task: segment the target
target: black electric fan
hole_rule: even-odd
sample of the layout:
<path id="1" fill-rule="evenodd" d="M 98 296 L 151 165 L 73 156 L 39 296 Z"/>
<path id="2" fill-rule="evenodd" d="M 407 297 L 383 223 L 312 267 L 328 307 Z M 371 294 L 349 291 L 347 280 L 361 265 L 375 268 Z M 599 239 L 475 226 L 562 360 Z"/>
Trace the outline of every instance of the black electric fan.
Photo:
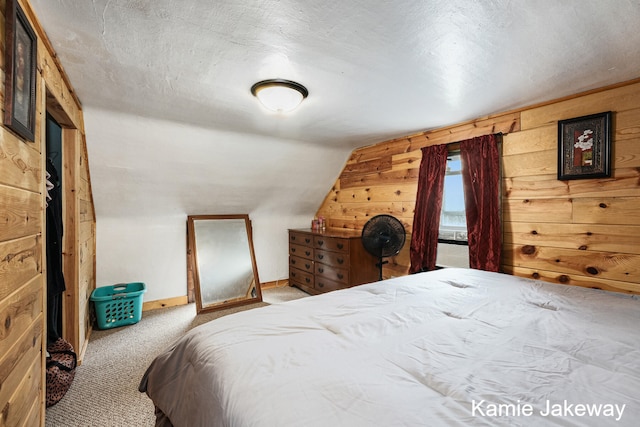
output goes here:
<path id="1" fill-rule="evenodd" d="M 406 237 L 404 226 L 399 220 L 390 215 L 378 215 L 371 218 L 365 225 L 362 230 L 361 240 L 365 249 L 374 256 L 378 257 L 379 261 L 376 265 L 380 269 L 379 279 L 382 280 L 382 273 L 383 265 L 389 262 L 383 260 L 383 258 L 397 255 L 404 245 Z"/>

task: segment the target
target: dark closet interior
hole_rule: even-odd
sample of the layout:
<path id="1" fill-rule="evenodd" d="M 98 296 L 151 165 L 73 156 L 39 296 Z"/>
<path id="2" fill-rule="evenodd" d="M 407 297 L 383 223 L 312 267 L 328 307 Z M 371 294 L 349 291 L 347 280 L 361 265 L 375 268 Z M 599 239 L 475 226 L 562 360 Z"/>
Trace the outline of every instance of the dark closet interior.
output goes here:
<path id="1" fill-rule="evenodd" d="M 46 128 L 46 234 L 47 270 L 47 341 L 49 345 L 54 343 L 63 334 L 62 327 L 62 296 L 66 288 L 62 268 L 63 225 L 62 158 L 62 127 L 47 113 Z"/>

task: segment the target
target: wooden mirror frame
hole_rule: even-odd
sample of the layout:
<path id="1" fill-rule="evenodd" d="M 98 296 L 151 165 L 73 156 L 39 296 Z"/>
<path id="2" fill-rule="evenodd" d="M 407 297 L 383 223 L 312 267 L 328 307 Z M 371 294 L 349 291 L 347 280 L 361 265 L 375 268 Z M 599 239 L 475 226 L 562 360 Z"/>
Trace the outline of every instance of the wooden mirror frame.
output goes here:
<path id="1" fill-rule="evenodd" d="M 187 249 L 188 265 L 192 267 L 197 314 L 254 303 L 262 301 L 261 288 L 256 264 L 252 239 L 252 231 L 251 222 L 248 215 L 244 214 L 236 215 L 189 215 L 187 223 Z M 196 228 L 196 223 L 200 221 L 228 221 L 231 220 L 240 220 L 244 221 L 248 246 L 247 255 L 250 259 L 253 275 L 253 280 L 249 285 L 247 291 L 236 297 L 222 299 L 208 303 L 203 301 L 202 283 L 201 278 L 202 274 L 198 259 Z M 225 261 L 216 260 L 216 263 L 225 263 Z"/>

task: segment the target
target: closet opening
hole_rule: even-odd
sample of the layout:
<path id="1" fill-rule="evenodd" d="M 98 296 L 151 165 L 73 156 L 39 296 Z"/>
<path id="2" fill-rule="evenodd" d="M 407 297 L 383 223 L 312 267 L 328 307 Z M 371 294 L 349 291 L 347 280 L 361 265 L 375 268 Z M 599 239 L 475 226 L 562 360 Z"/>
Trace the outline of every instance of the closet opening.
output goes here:
<path id="1" fill-rule="evenodd" d="M 47 291 L 47 344 L 53 344 L 58 338 L 63 337 L 63 296 L 66 289 L 63 271 L 63 236 L 64 230 L 63 219 L 64 193 L 63 189 L 62 158 L 62 128 L 51 115 L 47 113 L 45 130 L 46 148 L 46 229 Z"/>

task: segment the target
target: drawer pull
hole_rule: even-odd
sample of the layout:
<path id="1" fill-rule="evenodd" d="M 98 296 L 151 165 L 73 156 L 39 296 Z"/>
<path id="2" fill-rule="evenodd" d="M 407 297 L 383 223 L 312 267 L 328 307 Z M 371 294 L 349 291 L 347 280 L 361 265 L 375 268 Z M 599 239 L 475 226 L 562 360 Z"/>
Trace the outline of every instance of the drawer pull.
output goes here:
<path id="1" fill-rule="evenodd" d="M 318 245 L 321 246 L 324 244 L 323 240 L 318 240 Z"/>
<path id="2" fill-rule="evenodd" d="M 307 277 L 308 278 L 305 278 L 306 283 L 310 283 L 311 280 Z"/>
<path id="3" fill-rule="evenodd" d="M 296 260 L 294 259 L 292 259 L 290 260 L 291 264 L 296 264 Z"/>
<path id="4" fill-rule="evenodd" d="M 323 286 L 324 288 L 324 284 L 322 283 L 318 283 L 318 286 L 322 288 Z"/>
<path id="5" fill-rule="evenodd" d="M 295 241 L 296 240 L 296 236 L 293 236 L 292 234 L 291 239 L 291 240 Z"/>
<path id="6" fill-rule="evenodd" d="M 297 275 L 295 272 L 291 272 L 291 274 L 290 275 L 295 278 Z"/>
<path id="7" fill-rule="evenodd" d="M 305 238 L 305 242 L 308 243 L 310 243 L 311 239 L 309 238 Z"/>
<path id="8" fill-rule="evenodd" d="M 294 253 L 296 252 L 296 249 L 295 248 L 291 248 L 291 252 Z"/>
<path id="9" fill-rule="evenodd" d="M 305 264 L 305 268 L 308 269 L 310 269 L 311 265 L 309 264 Z"/>
<path id="10" fill-rule="evenodd" d="M 324 269 L 320 267 L 319 266 L 318 271 L 321 273 L 325 272 L 324 271 Z"/>
<path id="11" fill-rule="evenodd" d="M 318 255 L 318 259 L 322 260 L 324 257 L 324 255 L 320 254 Z"/>
<path id="12" fill-rule="evenodd" d="M 309 256 L 310 255 L 310 251 L 305 251 L 305 255 Z"/>
<path id="13" fill-rule="evenodd" d="M 344 259 L 340 258 L 337 258 L 337 262 L 340 264 L 343 264 L 344 263 Z"/>
<path id="14" fill-rule="evenodd" d="M 338 249 L 343 249 L 344 245 L 342 243 L 338 243 L 337 246 Z"/>
<path id="15" fill-rule="evenodd" d="M 343 277 L 343 274 L 338 273 L 337 276 L 339 279 L 343 279 L 344 275 Z"/>

